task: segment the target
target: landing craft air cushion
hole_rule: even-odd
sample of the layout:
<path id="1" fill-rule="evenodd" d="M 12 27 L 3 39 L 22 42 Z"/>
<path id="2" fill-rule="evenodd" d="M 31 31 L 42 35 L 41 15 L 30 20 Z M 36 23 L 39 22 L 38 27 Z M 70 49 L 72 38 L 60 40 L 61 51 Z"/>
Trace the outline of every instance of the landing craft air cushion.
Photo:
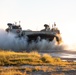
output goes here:
<path id="1" fill-rule="evenodd" d="M 61 34 L 60 35 L 60 30 L 57 28 L 55 22 L 51 29 L 50 28 L 48 24 L 44 24 L 45 29 L 43 29 L 39 31 L 26 30 L 22 30 L 21 26 L 16 24 L 8 23 L 7 26 L 8 24 L 8 28 L 6 30 L 9 34 L 10 32 L 16 34 L 18 38 L 23 37 L 23 38 L 27 37 L 28 41 L 28 42 L 35 41 L 35 42 L 40 41 L 43 39 L 44 39 L 50 42 L 51 40 L 52 42 L 55 37 L 56 39 L 56 41 L 59 45 L 62 41 Z"/>

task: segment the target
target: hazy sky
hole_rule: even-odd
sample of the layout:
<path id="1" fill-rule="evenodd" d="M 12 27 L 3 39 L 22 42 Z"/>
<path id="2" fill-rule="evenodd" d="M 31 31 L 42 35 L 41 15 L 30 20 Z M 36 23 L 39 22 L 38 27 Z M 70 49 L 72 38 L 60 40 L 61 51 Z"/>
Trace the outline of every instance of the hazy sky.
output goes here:
<path id="1" fill-rule="evenodd" d="M 55 21 L 57 25 L 60 29 L 62 34 L 63 33 L 64 33 L 66 37 L 66 33 L 72 37 L 72 36 L 75 37 L 76 37 L 75 33 L 76 31 L 76 0 L 0 0 L 0 29 L 5 29 L 7 27 L 7 23 L 9 22 L 13 22 L 12 23 L 16 21 L 19 22 L 17 21 L 21 21 L 21 25 L 23 29 L 26 29 L 39 30 L 43 28 L 43 26 L 45 23 L 50 24 L 50 27 Z"/>

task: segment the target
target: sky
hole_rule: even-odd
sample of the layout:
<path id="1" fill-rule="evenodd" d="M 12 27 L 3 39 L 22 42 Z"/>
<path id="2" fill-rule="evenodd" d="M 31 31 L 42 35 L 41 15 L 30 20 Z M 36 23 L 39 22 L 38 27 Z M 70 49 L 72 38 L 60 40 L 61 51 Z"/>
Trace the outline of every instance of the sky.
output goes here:
<path id="1" fill-rule="evenodd" d="M 50 28 L 54 22 L 55 22 L 58 28 L 60 29 L 62 35 L 63 33 L 64 37 L 65 40 L 67 36 L 69 42 L 70 41 L 76 41 L 76 33 L 75 35 L 76 29 L 76 0 L 0 0 L 0 29 L 6 29 L 7 27 L 7 23 L 13 23 L 21 21 L 21 25 L 23 30 L 29 29 L 34 30 L 40 30 L 45 27 L 42 26 L 45 24 L 50 24 Z"/>

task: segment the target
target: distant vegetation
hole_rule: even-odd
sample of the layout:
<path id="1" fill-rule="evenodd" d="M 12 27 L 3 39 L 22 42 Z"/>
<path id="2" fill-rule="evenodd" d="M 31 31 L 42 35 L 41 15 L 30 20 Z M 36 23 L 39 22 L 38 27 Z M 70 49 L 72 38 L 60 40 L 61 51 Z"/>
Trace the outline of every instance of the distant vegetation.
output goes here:
<path id="1" fill-rule="evenodd" d="M 59 58 L 55 58 L 47 54 L 40 55 L 38 52 L 29 52 L 31 53 L 24 52 L 20 52 L 6 51 L 0 50 L 0 67 L 1 65 L 0 70 L 0 75 L 30 75 L 26 73 L 28 72 L 41 71 L 45 72 L 49 71 L 48 72 L 56 71 L 55 72 L 59 70 L 65 71 L 72 70 L 76 70 L 76 62 L 69 62 L 63 61 Z M 31 67 L 22 68 L 18 66 L 22 66 L 20 65 L 27 65 L 34 66 L 30 68 Z M 12 68 L 8 68 L 10 69 L 3 68 L 3 66 L 15 66 Z M 56 75 L 64 75 L 64 73 L 60 73 L 62 74 L 53 74 Z M 41 67 L 42 66 L 44 67 Z"/>

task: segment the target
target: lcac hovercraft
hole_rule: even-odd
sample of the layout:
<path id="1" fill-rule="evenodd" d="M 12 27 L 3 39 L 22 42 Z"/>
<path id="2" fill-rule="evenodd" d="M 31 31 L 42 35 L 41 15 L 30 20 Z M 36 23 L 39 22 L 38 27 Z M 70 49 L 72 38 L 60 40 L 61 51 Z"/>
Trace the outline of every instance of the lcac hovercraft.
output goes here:
<path id="1" fill-rule="evenodd" d="M 54 24 L 51 29 L 50 26 L 48 24 L 44 24 L 45 29 L 43 29 L 39 31 L 26 30 L 22 30 L 21 26 L 16 24 L 17 23 L 14 24 L 10 23 L 6 24 L 8 25 L 8 28 L 5 30 L 9 33 L 10 32 L 16 34 L 18 38 L 24 37 L 23 38 L 27 37 L 28 38 L 28 42 L 35 41 L 37 42 L 39 40 L 40 41 L 44 39 L 50 42 L 53 41 L 54 38 L 56 38 L 56 41 L 59 45 L 62 41 L 62 39 L 61 34 L 59 29 L 57 28 L 55 22 Z"/>

